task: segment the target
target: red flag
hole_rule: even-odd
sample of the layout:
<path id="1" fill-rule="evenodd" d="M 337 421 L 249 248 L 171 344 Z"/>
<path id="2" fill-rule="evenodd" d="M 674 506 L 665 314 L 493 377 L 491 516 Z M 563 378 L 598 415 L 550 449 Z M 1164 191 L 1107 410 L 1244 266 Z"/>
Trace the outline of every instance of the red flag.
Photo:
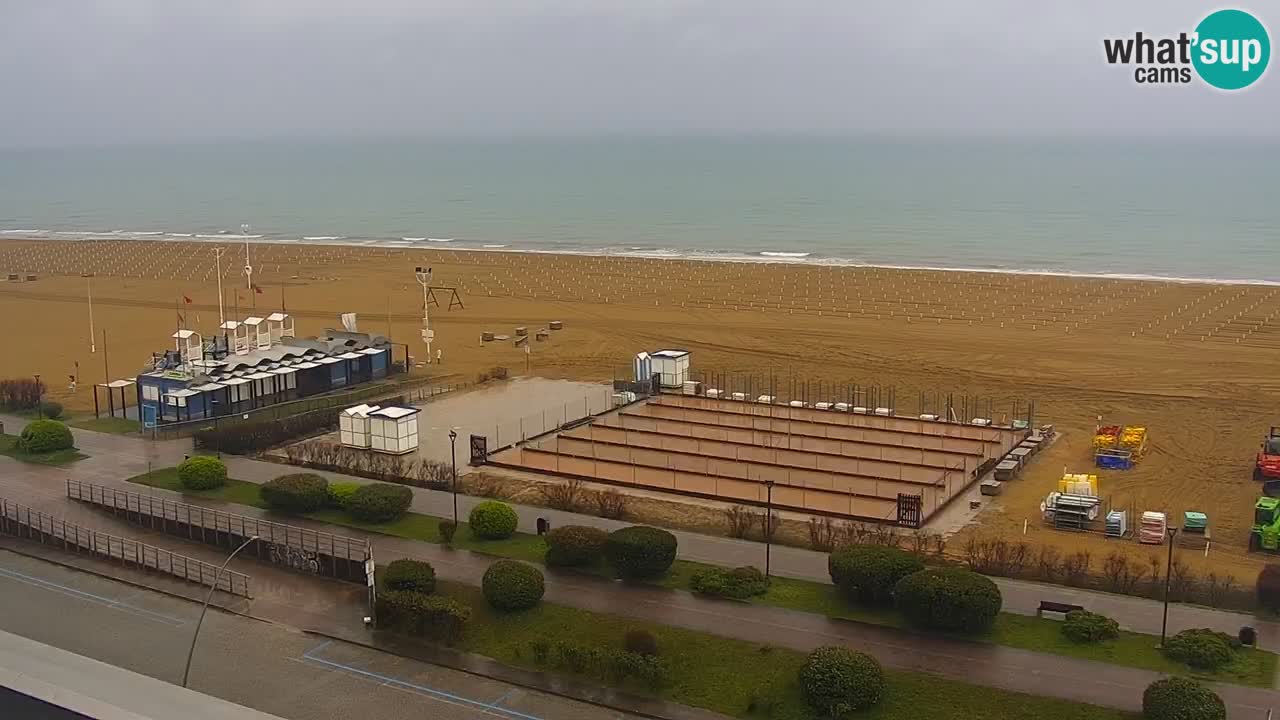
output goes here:
<path id="1" fill-rule="evenodd" d="M 180 324 L 185 325 L 185 317 L 180 313 L 178 313 L 178 320 Z"/>
<path id="2" fill-rule="evenodd" d="M 191 298 L 185 295 L 183 295 L 183 299 L 186 304 L 190 304 L 193 302 Z"/>
<path id="3" fill-rule="evenodd" d="M 254 290 L 256 294 L 263 294 L 263 291 L 260 286 L 256 286 L 255 285 Z"/>

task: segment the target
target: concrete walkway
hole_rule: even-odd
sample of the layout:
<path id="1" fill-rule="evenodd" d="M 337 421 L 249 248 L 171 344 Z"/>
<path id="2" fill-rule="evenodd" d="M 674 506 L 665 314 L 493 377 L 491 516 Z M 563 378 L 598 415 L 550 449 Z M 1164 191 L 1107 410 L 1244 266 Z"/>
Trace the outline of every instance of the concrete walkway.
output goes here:
<path id="1" fill-rule="evenodd" d="M 843 643 L 872 653 L 888 667 L 931 673 L 976 684 L 1133 710 L 1139 708 L 1142 691 L 1159 673 L 991 645 L 956 640 L 837 620 L 802 612 L 698 598 L 687 593 L 648 587 L 633 587 L 582 575 L 549 573 L 546 600 L 593 611 L 622 615 L 769 645 L 805 650 L 824 644 Z M 122 479 L 145 469 L 139 463 L 175 462 L 183 453 L 183 447 L 139 448 L 135 439 L 101 435 L 80 442 L 85 450 L 102 454 L 64 469 L 30 466 L 0 457 L 0 494 L 62 515 L 77 511 L 77 522 L 95 522 L 118 534 L 126 534 L 115 519 L 62 498 L 62 479 L 66 476 L 139 491 Z M 448 550 L 438 545 L 352 531 L 304 520 L 291 523 L 372 539 L 379 563 L 407 556 L 432 562 L 441 577 L 475 585 L 493 559 L 480 554 Z M 236 569 L 254 575 L 261 602 L 280 611 L 294 604 L 310 606 L 294 624 L 326 622 L 320 609 L 330 603 L 317 602 L 315 580 L 237 560 Z M 728 564 L 760 563 L 760 544 L 680 532 L 683 558 Z M 1264 717 L 1268 708 L 1280 704 L 1280 694 L 1270 690 L 1221 685 L 1216 688 L 1228 705 L 1232 717 Z M 824 555 L 793 548 L 776 548 L 773 565 L 782 575 L 826 579 Z M 1134 616 L 1123 621 L 1132 626 L 1144 607 L 1158 621 L 1158 603 L 1082 592 L 1086 606 L 1112 615 L 1110 602 Z M 559 524 L 578 523 L 614 527 L 622 523 L 522 506 L 520 510 L 522 528 L 529 529 L 538 515 Z M 242 480 L 259 482 L 282 473 L 279 465 L 229 457 L 229 474 Z M 444 516 L 452 511 L 452 497 L 446 492 L 415 491 L 415 510 Z M 1049 591 L 1058 599 L 1071 590 L 1011 582 L 1005 603 L 1037 600 Z M 1238 627 L 1242 616 L 1204 609 L 1205 618 Z M 249 515 L 267 515 L 254 508 L 203 501 L 199 503 Z M 460 496 L 458 509 L 463 517 L 475 501 Z M 1194 614 L 1180 618 L 1203 626 L 1201 618 Z M 256 580 L 266 570 L 272 578 L 268 584 Z M 147 533 L 149 543 L 166 545 Z M 1274 628 L 1266 628 L 1267 635 L 1275 642 Z M 185 549 L 191 544 L 172 540 Z"/>

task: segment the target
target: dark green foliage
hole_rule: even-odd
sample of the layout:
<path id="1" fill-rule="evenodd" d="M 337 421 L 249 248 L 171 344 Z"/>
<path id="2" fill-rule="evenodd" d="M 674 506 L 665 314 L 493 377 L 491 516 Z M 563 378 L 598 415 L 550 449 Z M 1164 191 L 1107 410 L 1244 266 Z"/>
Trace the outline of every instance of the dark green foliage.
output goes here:
<path id="1" fill-rule="evenodd" d="M 74 444 L 72 433 L 66 425 L 58 421 L 50 419 L 39 419 L 28 423 L 21 432 L 16 447 L 19 451 L 30 454 L 43 454 L 72 448 Z"/>
<path id="2" fill-rule="evenodd" d="M 998 588 L 989 578 L 969 570 L 957 568 L 928 568 L 907 576 L 898 582 L 894 592 L 895 605 L 910 622 L 921 627 L 950 632 L 978 633 L 990 628 L 1001 608 L 1002 598 Z"/>
<path id="3" fill-rule="evenodd" d="M 745 599 L 764 594 L 768 588 L 768 583 L 761 571 L 753 567 L 746 566 L 732 569 L 713 567 L 705 568 L 694 573 L 690 580 L 690 589 L 695 593 L 734 599 Z"/>
<path id="4" fill-rule="evenodd" d="M 1280 564 L 1266 564 L 1258 574 L 1256 585 L 1257 598 L 1260 606 L 1273 612 L 1280 612 Z"/>
<path id="5" fill-rule="evenodd" d="M 655 690 L 666 684 L 669 674 L 667 667 L 656 655 L 608 648 L 586 647 L 564 640 L 549 644 L 545 641 L 538 640 L 531 643 L 531 651 L 535 662 L 540 665 L 571 673 L 583 675 L 605 682 L 623 683 L 630 680 L 651 690 Z"/>
<path id="6" fill-rule="evenodd" d="M 645 526 L 632 526 L 611 532 L 605 543 L 605 556 L 619 577 L 637 579 L 652 579 L 664 575 L 673 563 L 676 555 L 677 541 L 674 535 L 662 529 Z"/>
<path id="7" fill-rule="evenodd" d="M 386 483 L 371 483 L 360 487 L 352 496 L 347 508 L 351 515 L 360 520 L 371 522 L 388 522 L 402 517 L 407 511 L 412 501 L 412 491 L 408 487 Z"/>
<path id="8" fill-rule="evenodd" d="M 1233 658 L 1235 650 L 1241 646 L 1238 639 L 1227 634 L 1205 628 L 1184 630 L 1167 639 L 1162 650 L 1167 657 L 1183 662 L 1197 670 L 1214 670 L 1228 664 Z"/>
<path id="9" fill-rule="evenodd" d="M 496 501 L 486 501 L 480 503 L 473 508 L 469 516 L 469 525 L 474 536 L 483 539 L 505 539 L 510 537 L 515 533 L 518 523 L 518 518 L 514 510 L 507 504 Z"/>
<path id="10" fill-rule="evenodd" d="M 61 417 L 64 409 L 61 403 L 54 401 L 43 401 L 40 405 L 40 413 L 46 418 L 53 419 L 57 419 Z"/>
<path id="11" fill-rule="evenodd" d="M 210 456 L 193 456 L 183 461 L 178 467 L 178 478 L 183 487 L 190 490 L 207 490 L 223 486 L 226 482 L 227 476 L 226 466 L 220 459 Z"/>
<path id="12" fill-rule="evenodd" d="M 1202 684 L 1191 679 L 1182 677 L 1170 677 L 1152 682 L 1143 693 L 1143 717 L 1149 720 L 1225 720 L 1226 712 L 1224 702 L 1214 692 Z"/>
<path id="13" fill-rule="evenodd" d="M 901 579 L 924 568 L 924 562 L 917 556 L 901 549 L 872 545 L 852 545 L 838 549 L 829 556 L 828 565 L 833 584 L 848 598 L 864 604 L 887 604 L 892 602 L 894 588 Z"/>
<path id="14" fill-rule="evenodd" d="M 482 579 L 482 591 L 489 604 L 497 610 L 508 612 L 527 609 L 536 605 L 542 598 L 545 590 L 543 573 L 533 566 L 513 560 L 499 560 L 490 565 Z"/>
<path id="15" fill-rule="evenodd" d="M 282 475 L 260 486 L 260 497 L 272 510 L 292 514 L 303 514 L 317 511 L 325 505 L 329 498 L 329 485 L 327 479 L 318 475 L 307 473 Z"/>
<path id="16" fill-rule="evenodd" d="M 336 483 L 330 483 L 328 487 L 328 497 L 327 501 L 330 506 L 344 510 L 348 509 L 351 499 L 361 486 L 361 484 L 352 482 L 340 482 Z"/>
<path id="17" fill-rule="evenodd" d="M 447 545 L 451 544 L 453 538 L 456 533 L 457 525 L 453 520 L 441 520 L 438 525 L 438 531 L 441 542 Z"/>
<path id="18" fill-rule="evenodd" d="M 601 558 L 608 535 L 604 530 L 588 526 L 568 525 L 552 529 L 545 537 L 547 545 L 545 561 L 548 566 L 572 567 L 593 565 Z"/>
<path id="19" fill-rule="evenodd" d="M 316 434 L 337 427 L 340 408 L 326 408 L 281 418 L 262 417 L 261 419 L 237 420 L 238 416 L 234 416 L 209 427 L 201 429 L 192 434 L 195 448 L 240 455 L 256 453 L 298 438 Z"/>
<path id="20" fill-rule="evenodd" d="M 382 578 L 387 588 L 393 590 L 412 591 L 427 594 L 434 592 L 436 581 L 435 573 L 433 567 L 427 562 L 409 559 L 399 559 L 389 563 L 382 572 Z"/>
<path id="21" fill-rule="evenodd" d="M 377 613 L 380 627 L 438 642 L 453 644 L 461 639 L 472 612 L 469 607 L 449 598 L 411 591 L 384 589 L 377 595 Z"/>
<path id="22" fill-rule="evenodd" d="M 1061 629 L 1064 636 L 1076 642 L 1087 643 L 1095 643 L 1119 637 L 1119 626 L 1117 621 L 1103 615 L 1082 610 L 1077 610 L 1068 613 Z"/>
<path id="23" fill-rule="evenodd" d="M 658 647 L 656 638 L 649 631 L 641 629 L 628 630 L 624 637 L 624 651 L 645 656 L 654 656 L 658 655 Z"/>
<path id="24" fill-rule="evenodd" d="M 876 705 L 884 695 L 885 679 L 881 665 L 871 656 L 842 646 L 826 646 L 818 648 L 811 653 L 800 671 L 799 678 L 801 689 L 809 705 L 825 717 L 840 718 Z"/>

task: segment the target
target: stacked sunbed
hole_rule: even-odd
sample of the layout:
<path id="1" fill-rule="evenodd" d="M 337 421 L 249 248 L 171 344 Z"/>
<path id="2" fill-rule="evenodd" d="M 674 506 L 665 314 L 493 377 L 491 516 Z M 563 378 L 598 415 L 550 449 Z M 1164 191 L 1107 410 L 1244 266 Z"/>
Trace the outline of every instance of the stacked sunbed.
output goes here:
<path id="1" fill-rule="evenodd" d="M 1139 530 L 1139 542 L 1145 544 L 1162 544 L 1165 539 L 1167 524 L 1166 515 L 1162 512 L 1147 511 L 1142 514 Z"/>

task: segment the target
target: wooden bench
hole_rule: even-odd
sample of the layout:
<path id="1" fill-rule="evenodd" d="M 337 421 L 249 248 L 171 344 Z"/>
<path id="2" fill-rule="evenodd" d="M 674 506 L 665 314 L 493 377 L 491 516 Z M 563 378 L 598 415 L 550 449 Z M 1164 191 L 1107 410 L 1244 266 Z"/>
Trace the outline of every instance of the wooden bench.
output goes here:
<path id="1" fill-rule="evenodd" d="M 1081 605 L 1042 600 L 1039 605 L 1036 615 L 1041 618 L 1043 612 L 1050 612 L 1059 613 L 1065 615 L 1070 612 L 1085 609 Z"/>

